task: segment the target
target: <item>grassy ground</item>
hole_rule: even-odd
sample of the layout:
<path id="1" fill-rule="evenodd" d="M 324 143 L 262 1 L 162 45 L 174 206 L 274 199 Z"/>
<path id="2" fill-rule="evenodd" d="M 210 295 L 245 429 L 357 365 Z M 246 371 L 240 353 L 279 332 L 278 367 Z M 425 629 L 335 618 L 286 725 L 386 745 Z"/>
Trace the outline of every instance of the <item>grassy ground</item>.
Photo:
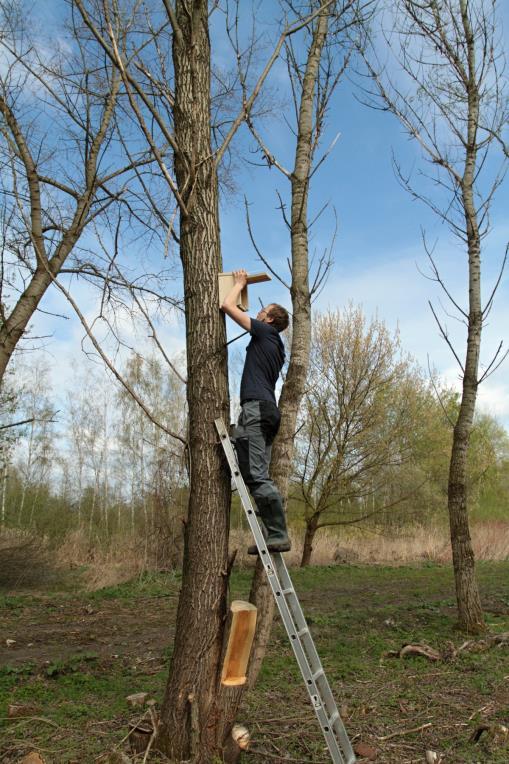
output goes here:
<path id="1" fill-rule="evenodd" d="M 509 738 L 484 731 L 475 743 L 469 739 L 484 725 L 509 725 L 509 645 L 491 646 L 477 639 L 454 658 L 452 652 L 469 638 L 455 630 L 455 604 L 450 567 L 426 564 L 400 567 L 350 566 L 319 567 L 293 571 L 294 582 L 351 739 L 375 749 L 379 763 L 404 764 L 424 762 L 426 749 L 436 751 L 444 764 L 509 763 Z M 46 762 L 53 764 L 87 764 L 114 747 L 128 752 L 127 723 L 138 715 L 126 706 L 125 696 L 143 690 L 160 701 L 166 677 L 179 584 L 178 576 L 156 576 L 87 594 L 76 594 L 73 589 L 49 594 L 0 596 L 0 762 L 16 762 L 29 750 L 38 750 Z M 277 619 L 257 688 L 247 696 L 239 719 L 249 727 L 253 741 L 251 751 L 242 759 L 253 764 L 296 762 L 318 764 L 329 760 L 283 628 Z M 479 563 L 478 575 L 491 634 L 509 632 L 509 562 Z M 407 643 L 424 643 L 442 652 L 445 658 L 435 662 L 419 656 L 401 658 L 388 655 Z M 249 570 L 233 575 L 232 597 L 246 597 L 250 581 Z M 27 718 L 6 719 L 8 704 L 27 704 Z M 6 639 L 16 640 L 7 648 Z"/>

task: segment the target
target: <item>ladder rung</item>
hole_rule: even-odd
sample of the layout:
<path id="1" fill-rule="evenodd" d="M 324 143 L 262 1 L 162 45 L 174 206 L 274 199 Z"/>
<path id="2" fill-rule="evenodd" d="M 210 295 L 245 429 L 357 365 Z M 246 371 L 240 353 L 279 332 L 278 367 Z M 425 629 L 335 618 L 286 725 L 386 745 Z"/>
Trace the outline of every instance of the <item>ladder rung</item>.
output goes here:
<path id="1" fill-rule="evenodd" d="M 309 634 L 309 630 L 306 626 L 297 632 L 299 638 L 305 635 Z"/>
<path id="2" fill-rule="evenodd" d="M 336 709 L 333 713 L 329 719 L 329 722 L 330 726 L 333 726 L 337 719 L 341 718 L 340 717 L 338 710 Z"/>
<path id="3" fill-rule="evenodd" d="M 285 596 L 292 593 L 295 594 L 294 588 L 292 587 L 288 587 L 290 588 L 283 589 L 282 592 Z"/>
<path id="4" fill-rule="evenodd" d="M 322 667 L 312 674 L 312 678 L 314 682 L 315 681 L 320 677 L 324 675 L 324 671 Z"/>

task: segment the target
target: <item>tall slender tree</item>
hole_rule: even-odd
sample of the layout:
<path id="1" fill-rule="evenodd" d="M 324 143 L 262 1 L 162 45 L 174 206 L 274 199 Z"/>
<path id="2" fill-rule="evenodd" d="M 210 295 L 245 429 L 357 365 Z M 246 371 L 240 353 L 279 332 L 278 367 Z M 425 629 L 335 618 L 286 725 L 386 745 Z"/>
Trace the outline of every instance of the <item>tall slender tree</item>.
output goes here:
<path id="1" fill-rule="evenodd" d="M 482 372 L 480 365 L 481 333 L 493 304 L 501 272 L 484 304 L 481 295 L 481 257 L 483 241 L 489 230 L 490 206 L 505 174 L 508 152 L 503 140 L 509 114 L 496 0 L 430 0 L 424 3 L 413 0 L 398 0 L 390 8 L 391 31 L 386 43 L 396 57 L 400 72 L 397 81 L 381 69 L 371 48 L 365 59 L 383 109 L 392 111 L 420 147 L 429 169 L 423 172 L 424 182 L 419 186 L 396 164 L 397 176 L 413 197 L 425 202 L 449 228 L 464 250 L 468 278 L 468 298 L 459 302 L 444 282 L 432 249 L 423 238 L 431 266 L 431 276 L 439 283 L 457 316 L 466 325 L 466 346 L 463 351 L 454 345 L 443 320 L 431 306 L 441 334 L 458 362 L 461 378 L 461 395 L 458 413 L 454 421 L 448 485 L 448 506 L 457 602 L 460 626 L 471 633 L 484 630 L 484 619 L 476 576 L 468 517 L 467 458 L 479 384 L 503 362 L 502 343 Z M 494 156 L 499 148 L 503 149 L 500 160 Z M 369 98 L 370 105 L 379 105 L 380 101 Z M 505 256 L 501 253 L 502 271 L 507 254 L 507 247 Z"/>
<path id="2" fill-rule="evenodd" d="M 289 364 L 280 396 L 281 427 L 272 449 L 271 474 L 286 504 L 292 465 L 297 416 L 304 391 L 309 361 L 311 329 L 311 308 L 313 297 L 320 291 L 331 264 L 331 251 L 325 252 L 314 274 L 310 273 L 309 239 L 310 219 L 309 205 L 312 177 L 329 154 L 339 137 L 338 132 L 327 150 L 317 160 L 317 152 L 321 144 L 332 97 L 349 61 L 353 48 L 350 38 L 360 33 L 371 3 L 357 0 L 319 0 L 303 4 L 302 13 L 318 12 L 313 22 L 306 27 L 306 38 L 293 44 L 291 37 L 285 45 L 285 55 L 293 107 L 295 144 L 292 169 L 285 167 L 271 149 L 255 119 L 247 119 L 250 130 L 269 168 L 276 168 L 289 184 L 290 197 L 288 203 L 283 202 L 284 193 L 279 197 L 282 214 L 289 233 L 291 250 L 290 280 L 275 272 L 271 264 L 258 247 L 248 218 L 249 231 L 257 253 L 267 267 L 289 291 L 292 305 L 292 321 Z M 274 606 L 272 594 L 266 580 L 262 564 L 258 560 L 249 596 L 258 609 L 258 623 L 249 670 L 249 682 L 253 684 L 259 671 L 270 633 Z M 280 6 L 286 13 L 293 5 L 284 1 Z M 239 78 L 244 81 L 242 71 Z"/>

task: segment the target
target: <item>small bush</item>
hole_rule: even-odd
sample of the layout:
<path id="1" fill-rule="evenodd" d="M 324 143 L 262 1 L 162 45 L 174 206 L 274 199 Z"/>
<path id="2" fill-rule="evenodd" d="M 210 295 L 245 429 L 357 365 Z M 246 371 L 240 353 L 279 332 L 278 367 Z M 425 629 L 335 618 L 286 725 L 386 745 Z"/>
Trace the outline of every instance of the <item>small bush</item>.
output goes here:
<path id="1" fill-rule="evenodd" d="M 57 573 L 55 563 L 44 539 L 30 532 L 16 529 L 3 529 L 0 533 L 0 590 L 4 590 L 39 587 L 48 585 L 55 578 Z"/>

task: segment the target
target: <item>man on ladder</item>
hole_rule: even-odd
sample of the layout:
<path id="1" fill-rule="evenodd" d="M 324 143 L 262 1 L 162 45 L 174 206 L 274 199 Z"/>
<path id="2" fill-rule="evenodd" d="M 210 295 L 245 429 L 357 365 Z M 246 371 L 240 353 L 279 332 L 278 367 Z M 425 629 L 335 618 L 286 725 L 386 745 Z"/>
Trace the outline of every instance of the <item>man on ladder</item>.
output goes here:
<path id="1" fill-rule="evenodd" d="M 291 547 L 284 514 L 282 498 L 268 473 L 272 443 L 279 429 L 280 414 L 275 397 L 275 386 L 285 358 L 284 347 L 279 334 L 289 326 L 289 316 L 285 308 L 277 304 L 270 304 L 258 313 L 255 320 L 237 306 L 240 295 L 247 282 L 247 272 L 242 269 L 233 272 L 234 285 L 223 301 L 221 309 L 239 325 L 251 334 L 251 340 L 247 348 L 240 389 L 241 411 L 234 435 L 239 466 L 242 476 L 252 495 L 267 534 L 266 544 L 270 553 L 287 552 Z M 248 554 L 258 554 L 258 549 L 255 544 L 248 548 Z"/>

